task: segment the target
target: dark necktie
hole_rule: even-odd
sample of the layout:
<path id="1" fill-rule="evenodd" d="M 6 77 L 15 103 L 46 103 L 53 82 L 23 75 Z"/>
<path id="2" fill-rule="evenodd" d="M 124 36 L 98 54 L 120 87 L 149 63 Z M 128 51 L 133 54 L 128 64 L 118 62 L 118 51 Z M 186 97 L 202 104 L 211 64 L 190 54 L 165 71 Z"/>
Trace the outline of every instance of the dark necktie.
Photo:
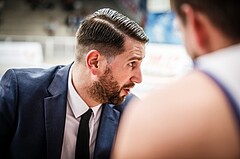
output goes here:
<path id="1" fill-rule="evenodd" d="M 89 128 L 89 120 L 91 116 L 92 112 L 92 109 L 89 109 L 87 112 L 82 115 L 81 116 L 80 123 L 79 125 L 77 139 L 75 153 L 75 159 L 89 159 L 89 139 L 90 135 Z"/>

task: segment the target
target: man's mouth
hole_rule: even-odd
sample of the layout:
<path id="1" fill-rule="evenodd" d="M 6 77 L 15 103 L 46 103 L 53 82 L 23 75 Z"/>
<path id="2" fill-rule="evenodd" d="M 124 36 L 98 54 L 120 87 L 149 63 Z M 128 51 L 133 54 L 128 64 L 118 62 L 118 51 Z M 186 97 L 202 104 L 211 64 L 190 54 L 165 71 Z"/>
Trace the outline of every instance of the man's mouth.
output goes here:
<path id="1" fill-rule="evenodd" d="M 131 91 L 131 90 L 134 86 L 136 84 L 132 83 L 127 85 L 123 88 L 123 90 L 125 95 L 128 95 Z"/>
<path id="2" fill-rule="evenodd" d="M 128 95 L 130 93 L 130 89 L 124 89 L 125 94 Z"/>

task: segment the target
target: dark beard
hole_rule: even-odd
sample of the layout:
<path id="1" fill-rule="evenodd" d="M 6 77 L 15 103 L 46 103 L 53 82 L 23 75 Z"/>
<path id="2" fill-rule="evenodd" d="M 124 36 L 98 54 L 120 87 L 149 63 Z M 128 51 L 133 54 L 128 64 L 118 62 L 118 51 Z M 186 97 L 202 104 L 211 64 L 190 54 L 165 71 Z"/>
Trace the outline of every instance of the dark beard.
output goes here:
<path id="1" fill-rule="evenodd" d="M 119 87 L 118 82 L 113 78 L 111 70 L 108 66 L 105 71 L 104 75 L 99 78 L 99 81 L 95 81 L 93 84 L 88 90 L 89 95 L 95 100 L 99 102 L 104 104 L 106 103 L 110 104 L 119 105 L 123 103 L 125 99 L 125 96 L 120 97 L 120 93 L 123 88 L 128 87 L 134 86 L 134 83 L 133 83 L 126 85 L 123 86 L 121 90 L 120 85 Z"/>

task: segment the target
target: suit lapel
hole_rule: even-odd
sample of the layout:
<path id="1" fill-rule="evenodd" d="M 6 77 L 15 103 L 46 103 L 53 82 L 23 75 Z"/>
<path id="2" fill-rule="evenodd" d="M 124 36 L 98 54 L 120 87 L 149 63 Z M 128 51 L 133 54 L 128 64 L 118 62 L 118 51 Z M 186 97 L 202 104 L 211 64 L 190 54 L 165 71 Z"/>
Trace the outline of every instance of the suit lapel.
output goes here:
<path id="1" fill-rule="evenodd" d="M 94 159 L 105 159 L 110 158 L 112 146 L 116 135 L 120 118 L 122 113 L 128 104 L 131 99 L 132 101 L 133 97 L 136 101 L 138 99 L 135 95 L 131 94 L 127 96 L 126 99 L 123 104 L 119 105 L 120 106 L 115 106 L 111 104 L 107 104 L 103 105 L 103 107 L 101 119 L 98 132 L 95 148 L 94 157 Z"/>
<path id="2" fill-rule="evenodd" d="M 96 142 L 94 155 L 94 159 L 103 159 L 110 158 L 111 148 L 114 140 L 118 125 L 118 123 L 120 116 L 120 112 L 117 110 L 113 108 L 113 105 L 105 104 L 103 107 L 100 124 L 99 126 L 97 138 Z"/>
<path id="3" fill-rule="evenodd" d="M 70 65 L 60 69 L 56 74 L 51 84 L 48 89 L 48 91 L 53 95 L 44 99 L 45 115 L 46 140 L 47 142 L 47 158 L 50 159 L 58 159 L 61 157 L 61 153 L 63 140 L 65 124 L 66 113 L 67 93 L 68 74 L 70 66 Z"/>

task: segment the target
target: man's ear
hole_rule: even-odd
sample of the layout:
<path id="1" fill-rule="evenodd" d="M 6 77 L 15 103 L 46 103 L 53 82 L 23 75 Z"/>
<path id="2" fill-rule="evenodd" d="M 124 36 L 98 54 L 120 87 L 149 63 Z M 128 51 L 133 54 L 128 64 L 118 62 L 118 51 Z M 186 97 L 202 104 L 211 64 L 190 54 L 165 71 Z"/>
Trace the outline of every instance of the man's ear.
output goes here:
<path id="1" fill-rule="evenodd" d="M 190 5 L 186 4 L 184 4 L 181 8 L 183 13 L 185 14 L 186 18 L 186 24 L 185 24 L 189 30 L 192 37 L 192 41 L 193 39 L 196 45 L 195 47 L 196 47 L 202 51 L 202 50 L 206 50 L 206 47 L 208 47 L 208 36 L 207 23 L 206 16 L 205 16 L 200 12 L 198 11 L 193 9 Z"/>
<path id="2" fill-rule="evenodd" d="M 99 60 L 101 55 L 100 54 L 97 50 L 90 50 L 87 54 L 85 59 L 86 65 L 89 69 L 90 71 L 91 69 L 91 71 L 95 76 L 98 72 L 99 64 Z"/>

